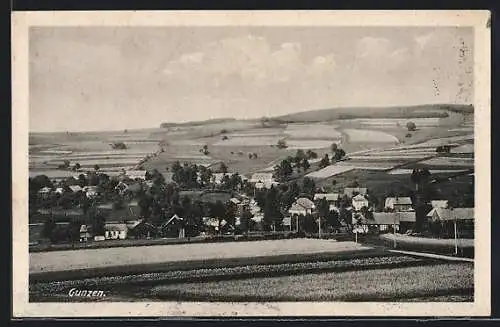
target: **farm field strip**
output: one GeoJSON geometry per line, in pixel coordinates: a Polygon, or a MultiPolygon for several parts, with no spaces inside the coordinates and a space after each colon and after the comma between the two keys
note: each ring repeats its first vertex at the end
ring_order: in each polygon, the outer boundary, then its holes
{"type": "Polygon", "coordinates": [[[349,157],[353,160],[362,160],[360,161],[367,160],[391,160],[422,159],[433,155],[437,155],[435,152],[430,155],[411,155],[407,154],[395,155],[379,155],[351,156],[349,157]]]}
{"type": "MultiPolygon", "coordinates": [[[[143,157],[139,157],[135,158],[119,158],[103,159],[105,158],[99,159],[100,158],[94,159],[88,159],[80,160],[78,161],[81,166],[96,165],[94,164],[103,165],[128,165],[133,164],[131,165],[138,163],[142,158],[143,157]]],[[[52,165],[56,166],[64,163],[62,162],[64,161],[57,160],[48,162],[47,161],[47,165],[52,165]]]]}
{"type": "Polygon", "coordinates": [[[423,161],[419,162],[427,165],[441,166],[439,165],[446,166],[462,166],[469,167],[474,166],[474,158],[458,158],[444,157],[441,157],[437,158],[433,158],[423,161]]]}
{"type": "Polygon", "coordinates": [[[228,280],[213,282],[165,285],[153,287],[149,294],[162,299],[205,299],[209,298],[215,301],[356,301],[396,300],[402,301],[416,297],[427,297],[439,294],[468,295],[469,301],[473,299],[472,290],[474,286],[473,265],[466,263],[448,263],[429,266],[423,266],[368,270],[297,275],[277,277],[262,277],[247,279],[228,280]]]}
{"type": "Polygon", "coordinates": [[[286,140],[288,147],[289,150],[293,150],[304,149],[302,150],[311,149],[321,149],[328,148],[331,146],[332,142],[331,140],[304,140],[288,139],[286,140]]]}
{"type": "Polygon", "coordinates": [[[369,142],[392,143],[396,144],[400,142],[396,137],[390,134],[384,132],[372,130],[360,129],[344,129],[343,132],[347,134],[348,141],[353,143],[360,142],[360,143],[365,142],[369,142]]]}
{"type": "Polygon", "coordinates": [[[289,135],[291,139],[323,139],[334,140],[342,138],[342,133],[336,129],[339,126],[335,125],[313,124],[308,124],[306,125],[288,125],[284,132],[285,134],[289,135]]]}
{"type": "MultiPolygon", "coordinates": [[[[412,174],[413,170],[411,169],[394,169],[396,170],[389,171],[388,174],[393,175],[401,175],[412,174]]],[[[451,173],[458,173],[466,171],[464,170],[458,170],[446,169],[438,170],[440,169],[436,170],[430,170],[428,171],[432,174],[451,173]]]]}
{"type": "Polygon", "coordinates": [[[153,246],[130,247],[46,252],[30,253],[30,272],[36,272],[61,271],[79,269],[142,264],[149,264],[171,262],[182,262],[192,260],[227,259],[232,258],[266,256],[329,253],[339,253],[347,251],[364,251],[372,249],[353,242],[336,242],[332,240],[302,239],[288,240],[262,241],[245,242],[200,244],[157,245],[153,246]],[[118,262],[115,258],[121,258],[118,262]]]}
{"type": "Polygon", "coordinates": [[[465,144],[451,149],[451,153],[475,153],[474,144],[465,144]]]}
{"type": "Polygon", "coordinates": [[[331,165],[324,168],[314,172],[307,174],[306,177],[315,178],[320,178],[318,179],[326,178],[340,174],[341,174],[352,170],[356,168],[353,166],[345,166],[331,165]]]}

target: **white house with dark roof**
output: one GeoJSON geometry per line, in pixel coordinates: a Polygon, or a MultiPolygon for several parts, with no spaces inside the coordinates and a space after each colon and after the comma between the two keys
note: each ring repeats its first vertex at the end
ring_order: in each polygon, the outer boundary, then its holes
{"type": "Polygon", "coordinates": [[[361,210],[361,208],[370,206],[369,205],[369,201],[366,199],[364,195],[360,194],[358,194],[352,198],[352,207],[357,211],[361,210]]]}
{"type": "Polygon", "coordinates": [[[271,173],[254,173],[249,180],[250,183],[259,183],[270,184],[274,182],[276,182],[273,177],[273,174],[271,173]]]}
{"type": "Polygon", "coordinates": [[[355,193],[363,195],[366,195],[367,193],[367,188],[361,187],[347,187],[343,189],[343,194],[349,196],[347,197],[351,198],[353,197],[355,193]]]}
{"type": "Polygon", "coordinates": [[[397,211],[409,211],[413,210],[412,205],[412,201],[410,197],[387,197],[385,201],[385,208],[386,208],[397,211]]]}

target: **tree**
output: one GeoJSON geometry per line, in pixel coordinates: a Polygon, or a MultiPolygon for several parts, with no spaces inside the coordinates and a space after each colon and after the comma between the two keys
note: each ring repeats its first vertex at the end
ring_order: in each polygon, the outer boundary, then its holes
{"type": "Polygon", "coordinates": [[[288,147],[286,143],[285,139],[280,139],[277,143],[277,147],[280,149],[284,149],[288,147]]]}
{"type": "Polygon", "coordinates": [[[414,122],[408,121],[410,122],[407,122],[406,126],[408,130],[409,131],[411,132],[416,130],[416,124],[414,122]]]}
{"type": "Polygon", "coordinates": [[[319,202],[318,205],[318,210],[319,216],[326,219],[329,213],[329,204],[325,197],[324,199],[323,197],[319,202]]]}
{"type": "Polygon", "coordinates": [[[282,215],[280,210],[278,190],[273,187],[266,192],[265,201],[263,209],[263,215],[264,213],[263,221],[265,230],[270,230],[272,226],[276,227],[277,223],[282,219],[282,215]]]}
{"type": "Polygon", "coordinates": [[[332,153],[335,153],[337,151],[338,147],[339,146],[335,143],[332,143],[330,148],[331,148],[332,153]]]}
{"type": "Polygon", "coordinates": [[[408,133],[404,136],[407,138],[411,138],[412,136],[412,134],[410,133],[408,133]]]}
{"type": "Polygon", "coordinates": [[[338,161],[345,157],[346,154],[344,150],[339,148],[335,151],[333,159],[335,159],[335,161],[338,161]]]}
{"type": "Polygon", "coordinates": [[[325,155],[320,162],[319,165],[320,168],[324,168],[330,165],[330,160],[328,154],[325,154],[325,155]]]}
{"type": "Polygon", "coordinates": [[[315,190],[315,184],[314,180],[308,177],[304,177],[302,184],[302,192],[310,195],[314,194],[315,190]]]}
{"type": "Polygon", "coordinates": [[[55,217],[51,216],[49,218],[45,220],[41,234],[42,237],[45,238],[52,240],[53,236],[53,233],[56,227],[56,223],[54,218],[55,217]]]}
{"type": "Polygon", "coordinates": [[[303,159],[302,160],[301,166],[305,169],[303,170],[308,170],[310,167],[309,161],[305,158],[303,159]]]}
{"type": "Polygon", "coordinates": [[[255,159],[259,158],[258,157],[257,153],[253,153],[253,158],[255,159]]]}
{"type": "Polygon", "coordinates": [[[226,208],[224,204],[219,200],[218,200],[213,204],[211,204],[210,209],[209,209],[211,217],[216,218],[218,221],[218,229],[220,232],[221,228],[221,223],[224,218],[226,214],[226,208]]]}
{"type": "Polygon", "coordinates": [[[75,163],[74,167],[73,165],[73,170],[76,171],[80,169],[81,167],[82,166],[78,163],[75,163]]]}
{"type": "Polygon", "coordinates": [[[281,181],[285,180],[293,173],[293,169],[290,160],[286,159],[283,159],[279,165],[275,166],[274,171],[275,174],[277,178],[281,181]]]}
{"type": "Polygon", "coordinates": [[[318,157],[317,153],[312,151],[313,150],[308,149],[310,150],[307,150],[306,155],[307,159],[316,159],[318,157]]]}
{"type": "Polygon", "coordinates": [[[227,165],[223,162],[222,161],[219,167],[219,171],[220,173],[224,173],[224,174],[228,173],[228,169],[227,165]]]}
{"type": "Polygon", "coordinates": [[[248,232],[250,225],[250,221],[253,216],[249,210],[244,210],[241,215],[240,220],[240,229],[244,234],[248,232]]]}
{"type": "Polygon", "coordinates": [[[104,235],[105,233],[105,220],[104,216],[98,213],[96,213],[92,221],[92,231],[94,235],[104,235]]]}
{"type": "Polygon", "coordinates": [[[97,172],[100,168],[98,164],[95,164],[94,166],[94,170],[97,172]]]}
{"type": "Polygon", "coordinates": [[[208,149],[208,145],[205,144],[203,147],[202,152],[205,154],[203,155],[208,155],[209,153],[208,149]]]}

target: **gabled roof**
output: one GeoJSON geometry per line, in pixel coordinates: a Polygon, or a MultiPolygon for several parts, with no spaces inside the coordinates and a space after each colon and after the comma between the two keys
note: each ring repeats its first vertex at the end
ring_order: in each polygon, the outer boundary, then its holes
{"type": "Polygon", "coordinates": [[[289,210],[290,213],[295,212],[301,212],[306,211],[306,208],[302,207],[304,206],[299,205],[296,203],[292,204],[292,205],[289,210]]]}
{"type": "Polygon", "coordinates": [[[230,201],[235,204],[239,204],[242,202],[238,199],[236,198],[232,198],[228,201],[230,201]]]}
{"type": "Polygon", "coordinates": [[[412,201],[410,197],[387,197],[385,201],[385,207],[392,207],[395,205],[412,205],[412,201]]]}
{"type": "Polygon", "coordinates": [[[82,191],[82,187],[81,187],[78,185],[72,185],[68,187],[70,188],[69,189],[73,192],[75,192],[82,191]]]}
{"type": "Polygon", "coordinates": [[[273,174],[271,173],[255,173],[251,176],[250,181],[251,183],[262,182],[269,182],[274,181],[273,174]]]}
{"type": "Polygon", "coordinates": [[[447,208],[448,206],[448,200],[431,200],[431,206],[434,208],[447,208]]]}
{"type": "Polygon", "coordinates": [[[126,176],[132,179],[140,178],[141,179],[145,179],[147,171],[145,170],[128,170],[130,171],[126,171],[125,174],[126,176]]]}
{"type": "Polygon", "coordinates": [[[319,200],[324,198],[328,201],[336,201],[339,199],[340,195],[341,194],[335,193],[318,193],[314,195],[314,200],[319,200]]]}
{"type": "Polygon", "coordinates": [[[401,212],[397,213],[401,222],[416,222],[416,213],[413,211],[408,211],[406,212],[401,212]]]}
{"type": "Polygon", "coordinates": [[[174,221],[183,221],[184,219],[180,217],[176,214],[174,214],[168,221],[163,224],[162,225],[161,227],[163,228],[167,226],[174,221]]]}
{"type": "Polygon", "coordinates": [[[433,208],[427,215],[427,217],[432,217],[434,220],[434,217],[439,220],[444,221],[448,221],[456,219],[459,220],[474,220],[474,208],[459,208],[449,209],[437,208],[433,208]]]}
{"type": "Polygon", "coordinates": [[[307,198],[302,197],[300,198],[299,198],[294,202],[298,205],[306,209],[313,209],[315,206],[314,202],[310,200],[307,198]]]}
{"type": "Polygon", "coordinates": [[[367,201],[367,199],[361,194],[360,194],[356,195],[356,196],[352,198],[352,201],[367,201]]]}
{"type": "Polygon", "coordinates": [[[399,224],[400,220],[398,214],[396,213],[374,212],[376,213],[373,213],[373,220],[375,224],[384,225],[399,224]]]}
{"type": "Polygon", "coordinates": [[[81,225],[80,229],[80,233],[84,233],[88,232],[88,228],[87,225],[81,225]]]}
{"type": "Polygon", "coordinates": [[[359,187],[354,188],[346,187],[345,189],[344,187],[343,193],[349,197],[352,197],[354,192],[360,193],[358,194],[366,195],[367,191],[367,188],[359,187]]]}
{"type": "Polygon", "coordinates": [[[123,223],[106,223],[104,227],[105,230],[108,231],[120,231],[118,232],[124,231],[128,231],[128,229],[127,224],[123,223]]]}

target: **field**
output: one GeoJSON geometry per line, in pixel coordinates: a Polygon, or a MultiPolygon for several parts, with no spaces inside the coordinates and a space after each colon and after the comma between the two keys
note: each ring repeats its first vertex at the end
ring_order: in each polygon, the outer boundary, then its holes
{"type": "Polygon", "coordinates": [[[30,301],[80,301],[85,299],[70,299],[66,292],[73,287],[85,289],[97,284],[108,293],[104,301],[276,301],[380,301],[389,300],[412,301],[432,298],[438,301],[471,301],[473,297],[473,264],[391,253],[386,251],[349,242],[340,242],[312,239],[177,245],[38,253],[30,253],[30,301]],[[132,253],[131,257],[122,255],[124,251],[132,253]]]}
{"type": "Polygon", "coordinates": [[[336,242],[332,240],[298,239],[289,240],[246,242],[234,242],[229,247],[226,243],[200,244],[188,244],[142,247],[95,249],[79,251],[61,251],[34,253],[30,253],[30,273],[50,272],[91,268],[101,268],[114,266],[127,267],[134,265],[145,265],[182,261],[186,262],[196,260],[250,258],[269,256],[292,255],[326,253],[339,253],[347,251],[361,251],[371,249],[352,242],[336,242]],[[115,258],[121,258],[118,262],[115,258]]]}
{"type": "Polygon", "coordinates": [[[264,124],[257,120],[239,120],[229,119],[179,124],[164,124],[164,128],[105,132],[71,133],[39,133],[30,135],[30,176],[45,174],[54,179],[72,176],[71,172],[56,168],[65,160],[69,160],[71,165],[77,162],[86,169],[92,168],[95,163],[111,174],[130,168],[157,169],[164,174],[174,161],[188,162],[207,166],[225,162],[230,171],[246,175],[261,171],[270,171],[279,161],[301,149],[316,151],[320,157],[330,153],[330,145],[335,142],[346,151],[351,160],[337,165],[346,167],[325,170],[315,175],[313,166],[310,171],[316,178],[333,177],[339,170],[360,169],[379,169],[388,170],[435,155],[435,146],[445,143],[458,143],[465,146],[457,149],[457,153],[471,153],[470,145],[465,145],[473,140],[467,118],[462,116],[470,111],[468,107],[432,105],[400,108],[366,108],[350,109],[350,119],[346,110],[313,111],[291,115],[284,121],[272,121],[264,124]],[[411,119],[418,125],[411,138],[407,138],[406,122],[411,119]],[[113,150],[109,144],[118,141],[124,142],[128,148],[124,150],[113,150]],[[276,145],[279,139],[285,139],[288,148],[279,149],[276,145]],[[209,152],[205,156],[200,150],[206,145],[209,152]],[[249,159],[249,155],[256,153],[258,158],[249,159]],[[158,153],[161,144],[165,152],[158,153]],[[303,117],[302,122],[296,117],[303,117]]]}

